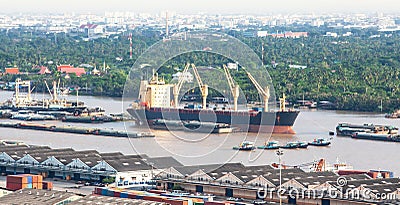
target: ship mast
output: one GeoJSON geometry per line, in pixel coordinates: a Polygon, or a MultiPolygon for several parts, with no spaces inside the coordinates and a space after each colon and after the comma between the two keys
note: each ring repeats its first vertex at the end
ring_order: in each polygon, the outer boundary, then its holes
{"type": "Polygon", "coordinates": [[[267,112],[268,110],[268,100],[270,96],[269,86],[266,86],[264,89],[255,79],[248,71],[244,70],[253,84],[256,88],[260,95],[261,94],[263,96],[264,104],[264,112],[267,112]]]}
{"type": "Polygon", "coordinates": [[[225,64],[224,63],[223,67],[225,75],[228,81],[229,86],[234,99],[234,111],[237,111],[238,107],[238,103],[239,91],[239,86],[236,84],[235,84],[233,79],[229,72],[229,71],[225,64]]]}
{"type": "Polygon", "coordinates": [[[279,98],[280,102],[280,111],[285,111],[286,109],[285,104],[286,100],[286,96],[283,92],[283,94],[282,98],[279,98]]]}

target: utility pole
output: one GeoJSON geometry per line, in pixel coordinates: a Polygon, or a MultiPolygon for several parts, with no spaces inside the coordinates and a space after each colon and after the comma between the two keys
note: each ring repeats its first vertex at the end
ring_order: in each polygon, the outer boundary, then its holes
{"type": "MultiPolygon", "coordinates": [[[[279,189],[281,189],[282,181],[282,170],[281,157],[283,154],[283,149],[282,151],[280,147],[276,152],[277,155],[279,160],[279,183],[280,185],[278,190],[278,194],[279,194],[280,194],[279,189]]],[[[282,205],[282,197],[279,195],[278,195],[279,199],[279,204],[282,205]]]]}

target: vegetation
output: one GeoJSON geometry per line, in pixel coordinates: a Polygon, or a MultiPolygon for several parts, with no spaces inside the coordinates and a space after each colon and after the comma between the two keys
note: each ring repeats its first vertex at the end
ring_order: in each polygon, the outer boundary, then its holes
{"type": "MultiPolygon", "coordinates": [[[[230,35],[237,37],[249,46],[261,57],[261,46],[263,46],[263,62],[273,81],[277,96],[285,92],[291,102],[300,99],[326,100],[336,103],[339,109],[366,111],[390,111],[399,107],[400,101],[400,37],[399,33],[380,33],[374,29],[352,30],[348,29],[316,28],[301,26],[279,28],[266,28],[273,32],[277,30],[307,31],[310,36],[297,39],[264,37],[260,38],[244,38],[240,32],[228,31],[230,35]],[[337,32],[340,36],[336,38],[323,36],[328,31],[337,32]],[[302,65],[308,68],[290,68],[290,65],[302,65]],[[341,36],[347,32],[351,32],[352,36],[341,36]]],[[[22,71],[33,73],[39,71],[35,66],[48,66],[53,72],[51,76],[25,75],[21,78],[39,82],[61,78],[63,74],[56,72],[56,65],[63,64],[70,64],[76,66],[83,64],[89,64],[103,71],[101,76],[87,75],[80,77],[71,75],[69,79],[62,78],[62,85],[74,87],[78,86],[89,94],[113,96],[121,96],[126,78],[130,69],[137,58],[143,51],[161,38],[156,35],[150,35],[137,31],[133,31],[133,58],[129,60],[129,41],[127,35],[112,36],[93,40],[85,41],[78,35],[52,34],[46,34],[17,31],[0,32],[0,70],[4,73],[4,68],[17,66],[22,71]]],[[[172,80],[172,75],[187,62],[192,61],[198,66],[207,66],[219,67],[223,64],[232,61],[223,57],[207,53],[191,53],[176,57],[162,67],[162,76],[168,80],[172,80]]],[[[233,75],[246,93],[248,100],[253,100],[258,96],[249,81],[244,79],[241,70],[233,75]]],[[[2,80],[7,82],[16,80],[17,75],[3,75],[2,80]]],[[[45,89],[44,85],[37,83],[37,89],[45,89]]]]}
{"type": "Polygon", "coordinates": [[[102,181],[102,183],[107,184],[111,184],[115,182],[115,177],[106,177],[108,178],[104,178],[102,181]]]}

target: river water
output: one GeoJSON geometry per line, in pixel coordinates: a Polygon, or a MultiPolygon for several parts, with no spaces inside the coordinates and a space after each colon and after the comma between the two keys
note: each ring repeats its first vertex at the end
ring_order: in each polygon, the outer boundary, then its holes
{"type": "MultiPolygon", "coordinates": [[[[289,141],[310,141],[317,137],[330,138],[328,131],[334,131],[337,124],[341,122],[356,123],[362,124],[367,123],[393,125],[400,128],[400,119],[386,119],[382,113],[360,113],[344,111],[306,110],[301,110],[293,128],[297,134],[293,135],[270,136],[266,134],[249,133],[213,134],[182,132],[154,131],[156,138],[149,138],[133,139],[86,135],[47,132],[31,130],[23,130],[8,128],[0,128],[0,139],[24,141],[29,144],[49,146],[53,148],[62,148],[69,147],[79,150],[97,150],[101,152],[121,152],[125,154],[146,154],[150,156],[173,156],[182,163],[187,165],[232,162],[240,162],[251,165],[262,164],[270,164],[278,161],[275,151],[271,150],[257,150],[250,152],[237,152],[231,148],[244,140],[254,141],[256,145],[261,145],[268,140],[276,140],[282,145],[289,141]]],[[[400,172],[400,143],[359,140],[343,137],[333,136],[332,144],[328,147],[314,147],[310,146],[306,149],[284,150],[283,163],[289,165],[298,165],[323,158],[331,164],[338,160],[352,165],[355,169],[362,170],[377,169],[394,171],[397,177],[400,172]]],[[[107,113],[119,113],[125,110],[128,103],[122,103],[121,99],[104,97],[79,96],[79,100],[85,102],[89,107],[100,106],[106,109],[107,113]]],[[[147,131],[147,129],[139,128],[131,121],[99,124],[83,124],[67,123],[79,126],[96,127],[134,131],[147,131]]],[[[0,91],[0,100],[4,101],[12,96],[12,92],[0,91]]],[[[60,124],[63,122],[47,122],[46,123],[60,124]]],[[[74,95],[67,98],[74,99],[74,95]]]]}

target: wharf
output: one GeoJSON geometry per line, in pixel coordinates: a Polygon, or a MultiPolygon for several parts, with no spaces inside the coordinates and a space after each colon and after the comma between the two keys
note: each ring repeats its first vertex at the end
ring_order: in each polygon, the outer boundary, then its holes
{"type": "Polygon", "coordinates": [[[85,134],[104,136],[119,137],[132,138],[155,137],[154,133],[148,132],[129,132],[111,129],[97,128],[90,128],[67,125],[69,126],[58,126],[51,124],[39,124],[35,123],[15,122],[0,122],[0,127],[4,127],[20,129],[25,129],[38,130],[52,132],[62,132],[66,133],[85,134]]]}

